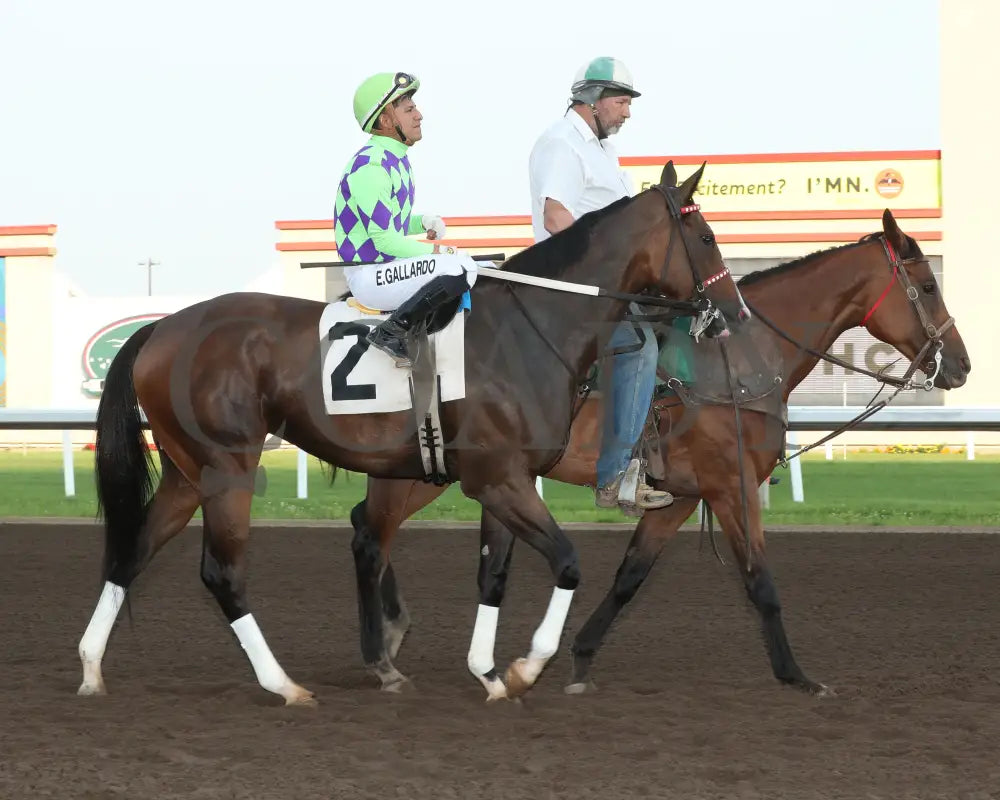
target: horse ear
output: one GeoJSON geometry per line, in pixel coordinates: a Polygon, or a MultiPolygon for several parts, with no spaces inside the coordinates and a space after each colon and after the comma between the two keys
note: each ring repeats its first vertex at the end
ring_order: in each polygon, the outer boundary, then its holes
{"type": "Polygon", "coordinates": [[[667,187],[674,187],[677,183],[677,175],[671,158],[666,164],[661,174],[660,181],[660,185],[667,187]]]}
{"type": "Polygon", "coordinates": [[[897,253],[904,254],[908,249],[907,237],[901,231],[890,209],[886,208],[882,216],[883,232],[887,241],[894,248],[897,253]]]}
{"type": "Polygon", "coordinates": [[[682,204],[687,205],[692,201],[693,195],[697,188],[701,178],[707,162],[703,162],[700,168],[684,182],[680,188],[680,195],[682,199],[682,204]]]}

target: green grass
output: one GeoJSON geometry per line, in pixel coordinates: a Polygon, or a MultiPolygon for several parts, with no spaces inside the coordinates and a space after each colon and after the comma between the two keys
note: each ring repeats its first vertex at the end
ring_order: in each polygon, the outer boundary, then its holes
{"type": "MultiPolygon", "coordinates": [[[[895,454],[849,453],[847,460],[826,461],[821,454],[803,457],[805,503],[792,503],[789,470],[777,469],[780,484],[771,488],[771,508],[764,513],[767,524],[887,526],[1000,526],[1000,455],[981,456],[969,463],[963,454],[895,454]]],[[[0,450],[0,517],[94,516],[96,509],[92,452],[75,453],[76,497],[64,497],[60,452],[0,450]]],[[[332,487],[314,459],[309,460],[308,499],[296,499],[295,452],[289,451],[266,452],[262,461],[267,478],[263,494],[254,499],[253,514],[256,519],[347,519],[352,506],[364,495],[365,476],[340,471],[332,487]]],[[[549,508],[558,521],[629,522],[615,511],[596,509],[589,489],[545,481],[544,496],[549,508]]],[[[479,520],[479,506],[453,485],[437,501],[415,515],[414,519],[479,520]]]]}

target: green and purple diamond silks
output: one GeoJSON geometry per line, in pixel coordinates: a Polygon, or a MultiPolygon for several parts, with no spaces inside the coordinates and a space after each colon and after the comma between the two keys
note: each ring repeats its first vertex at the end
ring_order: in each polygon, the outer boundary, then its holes
{"type": "Polygon", "coordinates": [[[338,187],[334,216],[334,233],[338,252],[345,262],[380,262],[433,253],[433,244],[407,238],[408,234],[418,234],[424,231],[420,218],[413,213],[414,185],[406,145],[387,137],[375,135],[350,159],[338,187]]]}

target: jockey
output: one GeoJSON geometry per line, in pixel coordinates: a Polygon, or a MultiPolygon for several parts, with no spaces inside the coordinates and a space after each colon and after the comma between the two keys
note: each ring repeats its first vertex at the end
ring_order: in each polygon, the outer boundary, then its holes
{"type": "MultiPolygon", "coordinates": [[[[580,67],[572,84],[569,109],[540,135],[529,156],[529,180],[531,193],[533,233],[538,242],[572,225],[583,214],[600,209],[626,196],[632,196],[634,191],[630,178],[620,167],[618,156],[608,137],[617,133],[630,115],[632,98],[640,97],[629,71],[621,61],[610,57],[597,57],[580,67]]],[[[612,393],[605,405],[605,417],[600,456],[597,465],[595,504],[605,508],[619,506],[619,492],[635,446],[642,432],[655,386],[658,349],[653,329],[647,322],[637,323],[644,335],[641,342],[632,323],[624,322],[617,326],[608,343],[614,354],[609,364],[612,375],[612,393]]],[[[622,502],[623,507],[634,505],[641,512],[673,503],[672,495],[639,482],[633,502],[622,502]]]]}
{"type": "Polygon", "coordinates": [[[441,216],[416,214],[413,209],[415,187],[407,150],[422,138],[421,115],[412,98],[421,82],[410,74],[398,72],[373,74],[358,86],[353,99],[354,113],[360,128],[371,137],[348,161],[338,188],[334,216],[336,245],[343,261],[367,263],[344,268],[347,287],[360,304],[393,313],[369,333],[367,342],[391,356],[400,368],[413,365],[406,342],[412,329],[446,303],[462,296],[464,307],[468,307],[468,291],[476,280],[476,262],[468,255],[436,242],[423,242],[406,236],[425,232],[430,240],[441,240],[447,231],[441,216]]]}

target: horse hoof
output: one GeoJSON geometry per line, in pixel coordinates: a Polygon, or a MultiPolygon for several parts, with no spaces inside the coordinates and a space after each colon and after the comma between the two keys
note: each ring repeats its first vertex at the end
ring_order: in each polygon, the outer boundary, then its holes
{"type": "Polygon", "coordinates": [[[488,696],[485,703],[489,704],[505,700],[511,699],[507,688],[501,680],[497,679],[487,687],[488,696]]]}
{"type": "Polygon", "coordinates": [[[577,682],[567,685],[564,690],[564,693],[568,695],[577,695],[596,692],[597,688],[593,681],[588,681],[584,682],[577,682]]]}
{"type": "Polygon", "coordinates": [[[318,701],[313,693],[298,686],[298,690],[285,696],[285,705],[288,706],[314,707],[318,706],[318,701]]]}
{"type": "Polygon", "coordinates": [[[836,697],[837,693],[831,688],[823,684],[814,684],[809,688],[809,692],[815,697],[820,698],[825,698],[836,697]]]}
{"type": "Polygon", "coordinates": [[[83,683],[77,691],[77,696],[103,696],[107,695],[107,690],[103,684],[97,684],[97,685],[83,683]]]}
{"type": "Polygon", "coordinates": [[[517,698],[527,693],[532,687],[534,682],[529,679],[523,672],[524,665],[528,663],[526,658],[519,658],[508,667],[505,673],[504,680],[507,696],[512,699],[517,698]]]}
{"type": "Polygon", "coordinates": [[[410,680],[404,676],[390,681],[382,685],[381,691],[389,693],[400,694],[411,691],[415,688],[410,680]]]}
{"type": "Polygon", "coordinates": [[[319,704],[317,699],[313,695],[294,698],[286,698],[285,706],[289,706],[311,708],[318,707],[319,704]]]}

